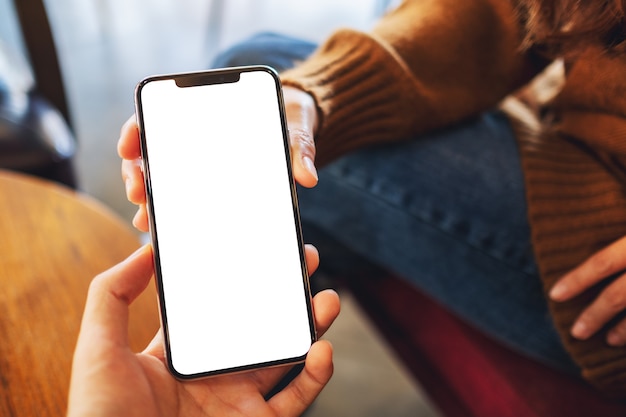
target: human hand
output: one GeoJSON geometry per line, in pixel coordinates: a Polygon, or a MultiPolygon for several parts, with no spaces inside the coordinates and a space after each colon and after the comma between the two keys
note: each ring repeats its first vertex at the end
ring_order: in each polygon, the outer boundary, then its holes
{"type": "MultiPolygon", "coordinates": [[[[295,180],[304,187],[314,187],[318,182],[317,172],[314,164],[315,156],[314,134],[317,128],[318,121],[317,111],[314,99],[308,93],[292,87],[284,87],[283,91],[287,121],[289,129],[289,138],[292,160],[292,166],[295,180]]],[[[135,116],[131,116],[122,127],[118,144],[118,153],[122,160],[122,177],[125,184],[127,197],[130,202],[138,206],[138,210],[133,220],[133,225],[140,231],[147,232],[149,227],[146,206],[146,199],[143,174],[141,166],[141,155],[139,133],[135,116]]]]}
{"type": "MultiPolygon", "coordinates": [[[[133,353],[129,347],[128,332],[129,305],[147,286],[153,273],[152,248],[148,245],[141,248],[123,262],[97,276],[90,286],[73,362],[67,417],[92,416],[170,416],[293,416],[301,414],[313,401],[332,376],[332,346],[326,341],[319,341],[313,344],[308,354],[303,371],[281,391],[266,401],[264,397],[291,367],[287,366],[263,369],[191,381],[178,381],[170,374],[165,364],[162,335],[160,331],[142,353],[133,353]]],[[[317,294],[313,300],[316,325],[320,335],[324,333],[339,313],[339,297],[331,289],[317,294]]],[[[311,273],[317,268],[319,261],[317,250],[308,244],[305,249],[307,263],[311,273]]]]}
{"type": "MultiPolygon", "coordinates": [[[[598,296],[579,316],[570,331],[573,337],[583,340],[587,339],[597,332],[619,314],[626,310],[626,259],[626,236],[596,253],[564,276],[554,285],[549,294],[550,298],[558,302],[570,300],[596,284],[617,274],[621,274],[612,282],[604,288],[598,296]]],[[[607,334],[607,344],[614,346],[626,346],[626,319],[623,319],[613,326],[607,334]]]]}

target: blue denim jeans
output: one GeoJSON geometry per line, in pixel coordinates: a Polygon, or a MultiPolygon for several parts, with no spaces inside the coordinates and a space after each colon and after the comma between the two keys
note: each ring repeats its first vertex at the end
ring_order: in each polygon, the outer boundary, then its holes
{"type": "MultiPolygon", "coordinates": [[[[562,346],[549,314],[532,252],[520,158],[512,130],[505,116],[497,111],[492,111],[452,127],[408,140],[364,149],[345,156],[320,170],[318,186],[312,189],[299,188],[298,196],[305,240],[314,243],[320,251],[322,270],[338,271],[362,268],[364,262],[375,264],[401,276],[469,323],[512,349],[558,369],[575,373],[577,369],[562,346]]],[[[216,67],[265,63],[281,71],[314,51],[315,44],[265,32],[219,55],[214,63],[216,67]]]]}

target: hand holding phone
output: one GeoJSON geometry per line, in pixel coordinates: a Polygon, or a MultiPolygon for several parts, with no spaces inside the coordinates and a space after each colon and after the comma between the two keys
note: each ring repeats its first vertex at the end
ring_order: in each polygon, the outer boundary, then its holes
{"type": "MultiPolygon", "coordinates": [[[[283,389],[267,400],[268,394],[284,376],[290,366],[260,369],[237,376],[226,375],[201,380],[183,381],[174,379],[164,364],[161,331],[141,353],[131,355],[128,337],[129,304],[147,287],[153,274],[152,250],[145,246],[124,261],[98,275],[90,287],[72,364],[72,372],[67,411],[67,417],[86,416],[97,410],[99,416],[119,417],[121,409],[124,415],[161,415],[171,417],[191,417],[218,416],[236,411],[242,416],[280,415],[285,417],[299,416],[315,399],[332,375],[332,347],[325,341],[318,341],[311,348],[307,356],[304,370],[283,389]]],[[[326,289],[314,297],[316,325],[321,335],[328,328],[339,312],[339,300],[336,293],[326,289]]],[[[317,252],[308,245],[305,249],[309,271],[314,271],[318,263],[317,252]]]]}
{"type": "Polygon", "coordinates": [[[266,67],[244,67],[197,73],[152,77],[140,82],[135,93],[140,133],[150,228],[154,249],[155,265],[168,365],[173,374],[180,378],[192,378],[302,361],[316,338],[293,179],[292,175],[280,83],[274,71],[266,67]]]}

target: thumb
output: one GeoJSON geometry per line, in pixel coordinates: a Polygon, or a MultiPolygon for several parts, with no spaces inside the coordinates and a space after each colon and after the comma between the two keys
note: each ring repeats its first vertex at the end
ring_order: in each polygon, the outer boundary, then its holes
{"type": "Polygon", "coordinates": [[[292,166],[295,179],[301,185],[308,188],[314,187],[318,181],[318,176],[314,162],[315,152],[315,147],[312,133],[301,128],[293,129],[290,128],[290,147],[292,151],[292,166]]]}
{"type": "Polygon", "coordinates": [[[145,245],[139,249],[125,260],[95,277],[90,285],[83,317],[79,339],[84,338],[93,341],[106,341],[117,344],[128,344],[128,307],[144,290],[147,286],[153,273],[152,249],[150,245],[145,245]]]}
{"type": "Polygon", "coordinates": [[[327,340],[321,340],[312,345],[306,359],[304,368],[296,378],[290,382],[288,386],[269,400],[268,404],[273,408],[277,415],[286,417],[291,416],[298,416],[306,411],[329,381],[333,373],[332,346],[327,340]]]}
{"type": "Polygon", "coordinates": [[[316,149],[315,151],[314,133],[317,127],[317,120],[318,116],[315,101],[312,96],[305,92],[293,87],[287,86],[283,88],[283,93],[285,104],[285,108],[289,130],[289,135],[290,147],[292,154],[292,165],[295,179],[301,185],[307,187],[312,187],[316,185],[318,180],[317,172],[314,164],[316,149]]]}

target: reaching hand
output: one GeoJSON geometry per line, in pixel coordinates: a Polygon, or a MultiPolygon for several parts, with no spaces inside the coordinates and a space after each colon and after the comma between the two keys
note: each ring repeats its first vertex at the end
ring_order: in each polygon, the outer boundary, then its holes
{"type": "MultiPolygon", "coordinates": [[[[550,297],[556,301],[565,301],[573,298],[596,284],[617,274],[622,273],[601,292],[597,298],[582,312],[571,329],[572,336],[583,340],[589,338],[603,327],[616,316],[626,310],[626,249],[626,236],[598,252],[560,279],[551,290],[550,297]]],[[[621,346],[626,345],[626,318],[615,324],[609,331],[607,335],[607,343],[614,346],[621,346]]]]}
{"type": "MultiPolygon", "coordinates": [[[[264,397],[291,367],[285,366],[183,382],[175,379],[168,371],[165,363],[162,336],[160,331],[142,353],[133,353],[129,347],[128,328],[129,305],[147,286],[153,274],[151,246],[144,246],[124,261],[96,277],[90,286],[79,336],[74,357],[69,399],[68,417],[91,416],[140,416],[144,417],[161,416],[174,417],[215,416],[295,416],[301,414],[313,401],[332,376],[332,347],[327,341],[318,341],[311,347],[302,372],[281,391],[266,401],[264,397]]],[[[339,313],[339,300],[336,293],[328,289],[316,295],[313,301],[317,329],[322,335],[339,313]]],[[[307,264],[313,273],[319,262],[317,251],[311,246],[306,246],[307,264]]]]}
{"type": "MultiPolygon", "coordinates": [[[[316,105],[313,98],[308,94],[300,90],[286,86],[283,90],[286,114],[290,135],[289,139],[292,158],[292,164],[295,180],[304,187],[314,187],[318,182],[317,172],[314,164],[315,154],[314,134],[317,128],[318,120],[316,105]]],[[[130,202],[138,206],[138,210],[133,220],[133,225],[142,232],[148,232],[148,219],[146,209],[146,199],[143,175],[141,168],[141,154],[138,128],[134,115],[122,127],[118,144],[118,153],[122,160],[122,177],[125,183],[127,197],[130,202]]]]}

